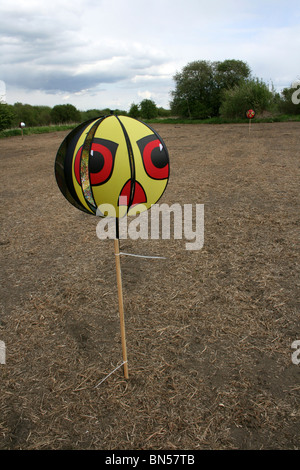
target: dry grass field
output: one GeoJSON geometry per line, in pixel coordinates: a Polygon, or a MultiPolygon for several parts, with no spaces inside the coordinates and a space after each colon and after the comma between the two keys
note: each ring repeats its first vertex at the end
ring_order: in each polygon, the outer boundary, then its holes
{"type": "Polygon", "coordinates": [[[54,176],[54,162],[57,150],[67,132],[7,138],[0,141],[1,180],[1,299],[0,338],[6,344],[6,364],[0,365],[0,449],[97,449],[113,450],[296,449],[300,449],[300,366],[292,362],[292,342],[300,339],[299,316],[299,253],[300,123],[252,124],[250,136],[247,125],[154,125],[170,152],[171,176],[160,203],[205,204],[205,244],[200,251],[186,251],[185,240],[122,240],[120,250],[138,254],[163,256],[167,259],[121,258],[129,371],[129,380],[124,380],[122,367],[97,386],[122,360],[113,240],[98,240],[96,233],[97,219],[77,210],[66,201],[58,189],[54,176]]]}

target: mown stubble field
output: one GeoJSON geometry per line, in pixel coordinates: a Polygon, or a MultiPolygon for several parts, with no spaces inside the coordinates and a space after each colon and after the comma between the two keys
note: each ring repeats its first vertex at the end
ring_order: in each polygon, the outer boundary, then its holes
{"type": "Polygon", "coordinates": [[[129,371],[129,381],[124,380],[121,367],[100,385],[95,386],[122,361],[113,240],[98,240],[96,234],[97,219],[75,209],[61,195],[54,178],[54,161],[57,150],[67,132],[2,139],[0,143],[1,177],[1,296],[0,339],[6,344],[6,364],[1,365],[0,424],[0,449],[152,449],[300,449],[300,366],[292,362],[292,342],[300,339],[299,316],[299,251],[300,123],[295,123],[253,124],[249,135],[247,125],[154,125],[170,152],[171,174],[169,183],[160,203],[205,204],[205,244],[200,251],[185,251],[185,240],[121,240],[121,250],[137,254],[165,256],[165,260],[121,257],[129,371]]]}

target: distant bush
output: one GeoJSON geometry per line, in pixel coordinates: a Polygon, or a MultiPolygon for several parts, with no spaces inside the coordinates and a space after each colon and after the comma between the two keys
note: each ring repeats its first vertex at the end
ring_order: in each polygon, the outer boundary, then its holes
{"type": "Polygon", "coordinates": [[[266,110],[271,106],[273,96],[268,87],[264,82],[258,79],[251,79],[245,81],[234,87],[223,92],[223,97],[220,109],[220,115],[229,118],[234,118],[245,117],[245,114],[248,109],[254,109],[256,113],[261,113],[266,110]]]}
{"type": "Polygon", "coordinates": [[[95,119],[102,116],[107,116],[111,114],[118,115],[127,115],[127,111],[117,109],[113,110],[106,108],[101,110],[99,109],[91,109],[86,111],[82,111],[80,112],[81,116],[81,120],[82,122],[86,121],[90,119],[95,119]]]}
{"type": "Polygon", "coordinates": [[[63,123],[80,122],[81,120],[81,114],[76,108],[76,107],[70,104],[65,104],[63,105],[57,105],[52,108],[51,113],[51,121],[56,124],[63,123]]]}
{"type": "Polygon", "coordinates": [[[140,107],[140,114],[142,118],[147,119],[151,119],[157,117],[158,113],[158,111],[156,105],[154,101],[149,99],[144,99],[140,104],[139,109],[140,107]]]}
{"type": "Polygon", "coordinates": [[[137,118],[140,116],[140,112],[139,105],[134,103],[132,103],[128,114],[129,116],[136,119],[137,118]]]}
{"type": "Polygon", "coordinates": [[[171,110],[165,109],[161,107],[160,106],[157,110],[158,112],[158,116],[163,118],[164,117],[166,118],[171,116],[171,110]]]}
{"type": "Polygon", "coordinates": [[[80,112],[81,116],[81,120],[82,122],[87,121],[87,120],[96,118],[102,115],[102,112],[98,109],[91,109],[89,110],[80,112]]]}
{"type": "Polygon", "coordinates": [[[10,106],[5,103],[0,102],[0,131],[4,129],[6,129],[10,127],[13,121],[14,117],[14,112],[13,114],[12,106],[10,106]]]}
{"type": "Polygon", "coordinates": [[[47,106],[33,106],[29,104],[23,104],[18,102],[13,105],[13,111],[15,117],[12,124],[16,128],[21,121],[25,122],[26,126],[46,126],[50,125],[51,121],[51,108],[47,106]]]}
{"type": "MultiPolygon", "coordinates": [[[[280,103],[279,108],[282,113],[289,114],[300,114],[300,103],[297,104],[293,102],[293,96],[298,100],[300,97],[300,92],[297,91],[297,88],[295,88],[289,87],[291,88],[287,88],[283,89],[282,94],[282,99],[280,103]]],[[[300,86],[299,84],[298,88],[299,90],[300,86]]]]}

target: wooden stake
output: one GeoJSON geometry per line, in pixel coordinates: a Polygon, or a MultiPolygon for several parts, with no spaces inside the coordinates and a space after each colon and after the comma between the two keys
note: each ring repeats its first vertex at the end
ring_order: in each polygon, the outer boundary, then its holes
{"type": "Polygon", "coordinates": [[[125,379],[129,379],[128,370],[127,355],[126,342],[125,329],[124,310],[123,303],[122,284],[121,273],[119,243],[119,239],[115,239],[114,242],[115,255],[116,267],[117,282],[118,290],[119,312],[120,318],[121,340],[122,344],[122,350],[124,366],[124,375],[125,379]]]}

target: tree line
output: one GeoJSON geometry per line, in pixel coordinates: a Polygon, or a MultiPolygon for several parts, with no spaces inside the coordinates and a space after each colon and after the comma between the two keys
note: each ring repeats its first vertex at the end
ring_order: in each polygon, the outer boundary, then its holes
{"type": "MultiPolygon", "coordinates": [[[[206,119],[212,117],[240,118],[245,116],[247,109],[253,108],[258,115],[266,111],[275,114],[300,114],[300,104],[295,104],[292,100],[293,88],[285,88],[281,93],[275,92],[273,85],[271,89],[263,80],[253,76],[247,63],[239,60],[211,61],[201,61],[189,62],[182,70],[174,75],[175,89],[171,91],[170,109],[159,108],[152,99],[144,99],[138,104],[132,103],[129,112],[122,110],[114,110],[115,115],[122,114],[136,118],[147,119],[160,118],[172,116],[191,119],[206,119]]],[[[112,113],[110,109],[92,109],[85,111],[80,111],[74,106],[70,104],[57,105],[52,108],[47,106],[35,106],[28,104],[17,103],[10,105],[0,102],[0,130],[15,127],[22,121],[29,127],[40,126],[47,126],[54,124],[76,123],[112,113]]]]}
{"type": "Polygon", "coordinates": [[[172,100],[170,104],[172,114],[192,119],[202,119],[213,117],[239,118],[244,117],[247,110],[253,108],[258,115],[268,110],[271,114],[300,114],[300,104],[294,104],[291,100],[294,88],[286,88],[280,93],[276,92],[272,84],[271,88],[262,80],[253,76],[247,63],[239,60],[226,60],[222,62],[195,61],[188,64],[174,76],[175,90],[171,92],[172,100]]]}
{"type": "MultiPolygon", "coordinates": [[[[56,105],[52,108],[48,106],[36,106],[28,104],[23,104],[18,102],[13,105],[10,105],[0,102],[0,130],[18,127],[20,122],[24,122],[27,127],[45,126],[72,123],[78,123],[101,116],[111,114],[111,110],[107,108],[103,109],[92,109],[85,111],[79,111],[76,107],[71,104],[56,105]]],[[[156,104],[151,100],[144,99],[139,105],[132,105],[130,111],[116,109],[112,112],[117,115],[128,115],[134,117],[148,119],[159,116],[161,117],[170,115],[170,111],[162,108],[157,108],[156,104]]]]}

